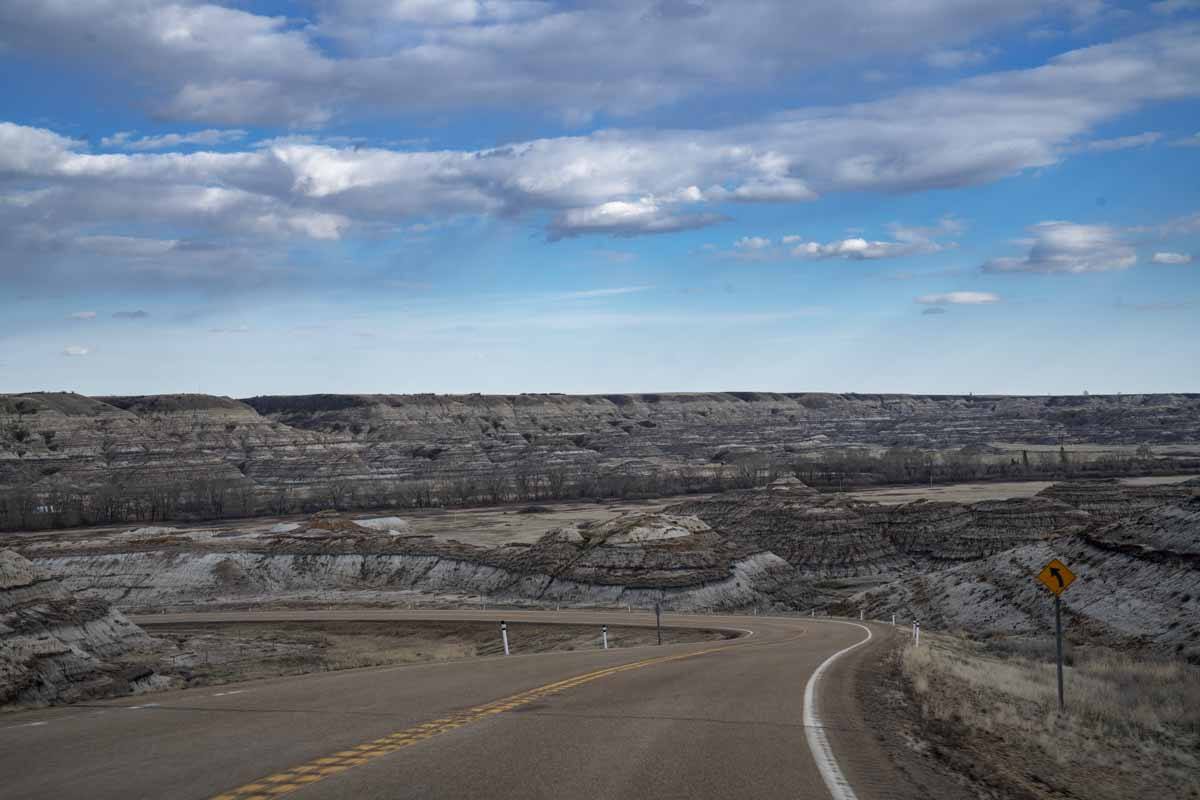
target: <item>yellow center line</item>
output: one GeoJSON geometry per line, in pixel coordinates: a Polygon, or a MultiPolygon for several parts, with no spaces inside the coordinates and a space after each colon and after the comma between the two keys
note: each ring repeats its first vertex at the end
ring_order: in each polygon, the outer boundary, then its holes
{"type": "Polygon", "coordinates": [[[398,750],[469,724],[481,721],[494,714],[503,713],[572,688],[618,673],[721,651],[737,645],[727,645],[698,651],[650,659],[602,669],[545,685],[389,734],[381,738],[339,751],[330,756],[316,758],[290,769],[275,773],[215,796],[211,800],[251,800],[280,797],[356,766],[361,766],[398,750]]]}

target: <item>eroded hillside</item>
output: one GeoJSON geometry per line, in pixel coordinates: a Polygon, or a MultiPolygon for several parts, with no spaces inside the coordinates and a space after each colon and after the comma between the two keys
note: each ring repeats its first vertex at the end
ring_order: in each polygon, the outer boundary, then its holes
{"type": "Polygon", "coordinates": [[[89,398],[73,394],[0,395],[0,524],[17,529],[85,524],[396,506],[462,505],[550,498],[652,496],[752,486],[789,470],[813,485],[838,486],[876,482],[1123,474],[1200,468],[1200,395],[1024,397],[738,393],[607,395],[323,395],[234,399],[197,395],[89,398]]]}

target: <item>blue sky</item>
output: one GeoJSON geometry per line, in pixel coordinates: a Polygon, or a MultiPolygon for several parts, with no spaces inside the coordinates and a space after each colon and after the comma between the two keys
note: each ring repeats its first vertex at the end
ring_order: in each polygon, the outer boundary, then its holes
{"type": "Polygon", "coordinates": [[[616,0],[604,3],[527,0],[323,0],[311,3],[49,0],[0,6],[0,391],[61,390],[113,394],[195,391],[232,395],[316,392],[591,392],[720,390],[1029,393],[1200,391],[1200,1],[1174,0],[1137,5],[1085,0],[983,4],[954,0],[791,3],[783,0],[616,0]]]}

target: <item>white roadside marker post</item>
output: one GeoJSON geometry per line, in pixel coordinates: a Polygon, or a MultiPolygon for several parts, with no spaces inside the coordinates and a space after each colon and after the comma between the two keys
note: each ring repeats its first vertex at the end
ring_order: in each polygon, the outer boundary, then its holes
{"type": "Polygon", "coordinates": [[[896,625],[896,615],[893,613],[891,616],[891,623],[893,627],[896,625]]]}
{"type": "Polygon", "coordinates": [[[602,629],[603,649],[607,650],[609,646],[608,644],[607,625],[603,625],[602,629]]]}
{"type": "Polygon", "coordinates": [[[860,609],[860,620],[861,622],[864,618],[864,613],[865,613],[863,609],[860,609]]]}
{"type": "Polygon", "coordinates": [[[919,647],[920,633],[920,622],[915,623],[914,647],[919,647]]]}
{"type": "Polygon", "coordinates": [[[510,650],[507,631],[507,625],[505,621],[501,621],[501,629],[504,651],[506,656],[510,655],[510,650]]]}

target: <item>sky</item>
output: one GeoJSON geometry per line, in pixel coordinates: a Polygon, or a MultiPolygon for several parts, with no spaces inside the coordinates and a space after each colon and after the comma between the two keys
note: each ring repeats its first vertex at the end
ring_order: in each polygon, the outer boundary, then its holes
{"type": "Polygon", "coordinates": [[[200,392],[238,397],[298,393],[784,391],[1067,394],[1200,391],[1200,0],[1122,4],[1093,0],[1028,1],[762,0],[347,0],[208,2],[145,0],[0,0],[0,392],[73,391],[94,395],[200,392]]]}

